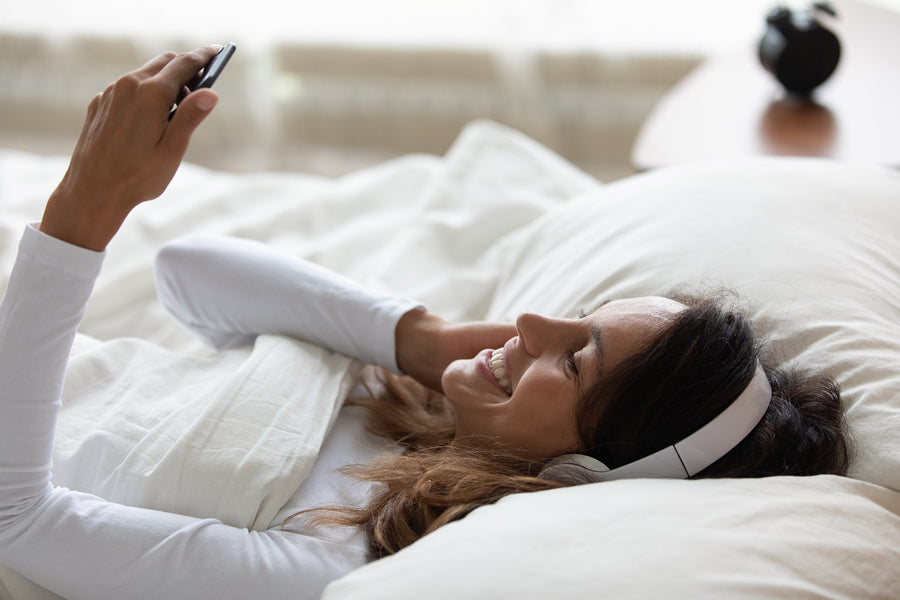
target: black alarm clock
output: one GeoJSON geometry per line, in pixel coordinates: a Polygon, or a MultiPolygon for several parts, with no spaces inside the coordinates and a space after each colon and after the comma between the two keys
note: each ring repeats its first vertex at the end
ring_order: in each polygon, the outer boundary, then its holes
{"type": "Polygon", "coordinates": [[[839,63],[841,48],[837,36],[823,25],[816,17],[820,14],[836,17],[834,9],[827,2],[817,2],[808,10],[792,10],[783,6],[778,6],[769,12],[766,19],[766,29],[759,43],[759,58],[765,69],[772,73],[788,92],[798,95],[808,95],[831,76],[839,63]]]}

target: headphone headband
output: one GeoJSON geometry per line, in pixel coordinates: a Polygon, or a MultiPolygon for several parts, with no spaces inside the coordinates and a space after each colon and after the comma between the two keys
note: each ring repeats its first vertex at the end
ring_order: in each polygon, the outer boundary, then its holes
{"type": "Polygon", "coordinates": [[[706,425],[682,440],[657,452],[633,462],[611,470],[598,460],[584,454],[566,454],[549,461],[538,475],[546,479],[583,480],[594,482],[634,478],[688,478],[708,467],[740,443],[757,425],[767,410],[772,398],[771,387],[762,365],[757,361],[756,373],[748,385],[733,403],[706,425]]]}

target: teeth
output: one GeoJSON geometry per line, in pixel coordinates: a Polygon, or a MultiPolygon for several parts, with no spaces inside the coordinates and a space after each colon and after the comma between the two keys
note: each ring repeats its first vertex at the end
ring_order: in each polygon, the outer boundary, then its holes
{"type": "Polygon", "coordinates": [[[502,349],[494,350],[489,363],[491,371],[495,378],[503,389],[509,394],[512,392],[509,379],[506,372],[504,364],[504,357],[502,349]]]}

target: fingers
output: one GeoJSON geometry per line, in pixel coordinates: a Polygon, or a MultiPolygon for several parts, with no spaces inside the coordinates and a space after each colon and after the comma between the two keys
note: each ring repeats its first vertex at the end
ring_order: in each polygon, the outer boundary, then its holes
{"type": "Polygon", "coordinates": [[[218,102],[218,95],[211,90],[205,89],[186,94],[185,84],[195,78],[198,72],[221,50],[221,46],[213,45],[194,50],[188,53],[178,55],[165,63],[153,78],[175,87],[173,102],[178,102],[178,108],[165,131],[162,142],[172,153],[181,156],[186,152],[191,137],[194,131],[210,113],[218,102]]]}
{"type": "MultiPolygon", "coordinates": [[[[211,45],[196,49],[189,53],[179,54],[171,51],[162,54],[150,60],[137,71],[147,77],[151,77],[157,75],[166,67],[172,63],[177,61],[189,60],[196,60],[200,63],[195,69],[193,74],[205,65],[222,47],[218,45],[211,45]]],[[[189,81],[190,77],[184,80],[189,81]]]]}
{"type": "Polygon", "coordinates": [[[173,52],[167,52],[155,57],[143,65],[137,72],[143,74],[147,77],[153,76],[160,72],[164,66],[176,58],[178,55],[173,52]]]}
{"type": "Polygon", "coordinates": [[[159,70],[155,76],[176,85],[178,90],[193,79],[202,68],[221,50],[221,46],[207,46],[190,52],[178,55],[167,61],[159,70]]]}
{"type": "Polygon", "coordinates": [[[172,153],[182,156],[186,151],[192,135],[195,130],[210,113],[218,102],[218,95],[210,89],[200,89],[187,96],[180,104],[164,134],[162,143],[168,146],[172,153]]]}
{"type": "Polygon", "coordinates": [[[217,44],[196,49],[190,52],[179,54],[172,52],[167,52],[156,57],[149,61],[139,69],[123,76],[119,81],[130,80],[135,84],[143,84],[148,83],[159,90],[168,106],[178,102],[185,97],[186,84],[196,77],[199,71],[223,48],[217,44]]]}

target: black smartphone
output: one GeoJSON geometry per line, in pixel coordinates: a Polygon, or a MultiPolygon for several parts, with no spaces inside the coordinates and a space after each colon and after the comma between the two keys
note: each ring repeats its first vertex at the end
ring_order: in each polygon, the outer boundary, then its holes
{"type": "Polygon", "coordinates": [[[188,89],[192,92],[198,89],[211,87],[218,77],[236,50],[236,47],[234,43],[229,42],[222,48],[202,70],[194,80],[187,85],[188,89]]]}
{"type": "MultiPolygon", "coordinates": [[[[178,97],[178,104],[188,94],[198,89],[211,87],[221,73],[236,50],[236,45],[230,41],[222,48],[198,74],[194,79],[186,85],[187,92],[178,97]]],[[[171,120],[177,108],[177,103],[170,108],[169,119],[171,120]]]]}

